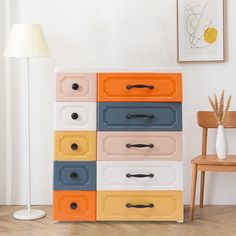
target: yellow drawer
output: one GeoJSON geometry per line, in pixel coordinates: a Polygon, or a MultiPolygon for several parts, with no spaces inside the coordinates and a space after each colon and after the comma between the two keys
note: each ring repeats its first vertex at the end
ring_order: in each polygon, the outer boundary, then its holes
{"type": "Polygon", "coordinates": [[[183,222],[183,195],[182,191],[97,191],[97,220],[120,221],[174,221],[183,222]]]}
{"type": "Polygon", "coordinates": [[[96,160],[96,132],[92,131],[80,132],[64,131],[66,132],[58,131],[56,132],[55,133],[55,146],[54,144],[55,149],[54,154],[55,160],[68,161],[92,161],[96,160]]]}

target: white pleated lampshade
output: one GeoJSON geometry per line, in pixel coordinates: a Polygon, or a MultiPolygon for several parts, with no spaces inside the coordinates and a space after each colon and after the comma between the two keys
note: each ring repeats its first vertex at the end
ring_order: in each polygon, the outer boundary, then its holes
{"type": "Polygon", "coordinates": [[[14,24],[12,27],[6,47],[3,56],[6,57],[45,57],[50,56],[50,54],[46,39],[40,24],[14,24]]]}

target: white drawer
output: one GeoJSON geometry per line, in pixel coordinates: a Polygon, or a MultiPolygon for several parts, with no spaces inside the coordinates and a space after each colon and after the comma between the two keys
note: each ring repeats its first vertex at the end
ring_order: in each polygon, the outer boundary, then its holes
{"type": "Polygon", "coordinates": [[[96,129],[96,102],[57,102],[55,105],[55,129],[58,130],[70,130],[79,131],[77,130],[84,131],[95,131],[96,129]]]}
{"type": "Polygon", "coordinates": [[[144,162],[140,161],[97,161],[97,189],[100,190],[183,190],[183,177],[182,162],[176,161],[148,161],[144,162]]]}

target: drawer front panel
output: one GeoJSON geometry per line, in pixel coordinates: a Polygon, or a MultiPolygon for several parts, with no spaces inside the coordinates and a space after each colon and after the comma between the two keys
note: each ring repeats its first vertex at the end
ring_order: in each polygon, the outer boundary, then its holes
{"type": "Polygon", "coordinates": [[[182,77],[181,73],[98,73],[98,101],[132,101],[136,102],[138,101],[143,102],[147,101],[150,102],[182,102],[182,77]]]}
{"type": "Polygon", "coordinates": [[[55,149],[54,153],[55,157],[55,160],[66,161],[91,161],[96,160],[96,132],[92,131],[81,132],[63,131],[58,131],[56,132],[55,133],[55,149]]]}
{"type": "Polygon", "coordinates": [[[98,132],[97,145],[97,159],[99,160],[116,161],[114,160],[134,161],[143,160],[141,161],[164,160],[182,160],[182,132],[98,132]]]}
{"type": "Polygon", "coordinates": [[[96,102],[96,74],[94,73],[57,73],[56,84],[57,89],[56,94],[56,101],[92,101],[96,102]]]}
{"type": "Polygon", "coordinates": [[[182,131],[182,103],[135,103],[103,102],[98,103],[98,127],[99,131],[182,131]]]}
{"type": "Polygon", "coordinates": [[[96,192],[94,191],[54,191],[53,196],[53,220],[64,221],[95,221],[96,217],[96,192]]]}
{"type": "Polygon", "coordinates": [[[57,104],[56,102],[55,113],[55,119],[56,117],[55,124],[55,129],[58,130],[63,130],[67,131],[68,130],[91,131],[95,131],[96,129],[96,103],[94,102],[58,102],[57,104]]]}
{"type": "Polygon", "coordinates": [[[182,162],[174,162],[162,161],[158,162],[152,161],[143,162],[135,161],[115,161],[111,162],[107,161],[97,161],[97,189],[100,190],[183,190],[183,177],[182,162]]]}
{"type": "Polygon", "coordinates": [[[130,220],[135,221],[183,221],[183,200],[182,191],[97,191],[97,220],[126,221],[130,220]]]}
{"type": "Polygon", "coordinates": [[[94,162],[69,162],[55,161],[54,164],[54,190],[96,190],[96,163],[94,162]]]}

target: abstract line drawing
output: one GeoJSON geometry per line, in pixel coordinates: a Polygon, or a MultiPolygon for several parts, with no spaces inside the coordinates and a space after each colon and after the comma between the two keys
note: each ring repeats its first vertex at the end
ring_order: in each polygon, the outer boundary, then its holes
{"type": "Polygon", "coordinates": [[[191,61],[224,61],[224,0],[177,0],[178,12],[178,62],[191,61]]]}
{"type": "Polygon", "coordinates": [[[190,5],[186,5],[185,9],[187,17],[186,18],[186,31],[189,36],[190,49],[191,48],[199,48],[197,49],[205,48],[216,42],[217,38],[217,30],[215,26],[213,25],[214,17],[214,12],[212,16],[207,15],[207,11],[208,3],[207,3],[202,6],[200,5],[196,5],[192,6],[190,5]]]}

